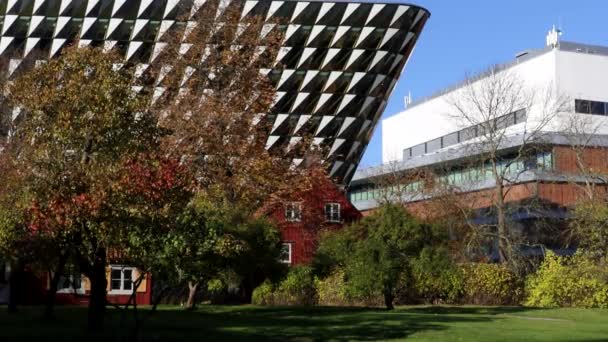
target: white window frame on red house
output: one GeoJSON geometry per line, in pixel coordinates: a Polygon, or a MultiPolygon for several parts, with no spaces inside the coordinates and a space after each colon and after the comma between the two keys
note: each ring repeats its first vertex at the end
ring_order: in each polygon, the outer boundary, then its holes
{"type": "Polygon", "coordinates": [[[325,215],[325,221],[331,223],[341,223],[341,204],[337,202],[326,202],[325,205],[324,209],[325,215]]]}
{"type": "Polygon", "coordinates": [[[60,277],[57,289],[57,293],[76,294],[85,294],[84,282],[81,274],[75,274],[73,273],[68,275],[64,275],[60,277]],[[74,280],[79,278],[80,282],[79,287],[74,288],[74,280]],[[69,280],[70,287],[62,287],[65,283],[66,280],[69,280]]]}
{"type": "Polygon", "coordinates": [[[121,295],[132,294],[133,290],[134,283],[133,279],[136,269],[135,267],[119,265],[110,265],[110,290],[107,294],[114,295],[121,295]],[[115,289],[113,285],[115,280],[119,281],[120,287],[119,289],[115,289]],[[114,271],[121,271],[120,279],[114,277],[114,271]],[[130,271],[131,279],[126,279],[125,275],[125,271],[130,271]],[[124,288],[128,280],[130,285],[130,289],[124,288]]]}
{"type": "Polygon", "coordinates": [[[280,260],[279,260],[281,263],[290,264],[292,263],[293,242],[283,242],[282,245],[280,260]],[[285,254],[284,248],[287,247],[287,250],[285,254]],[[284,257],[284,255],[287,255],[287,258],[284,257]]]}
{"type": "Polygon", "coordinates": [[[291,222],[300,222],[302,218],[302,206],[301,202],[287,202],[285,205],[285,217],[286,221],[291,222]]]}

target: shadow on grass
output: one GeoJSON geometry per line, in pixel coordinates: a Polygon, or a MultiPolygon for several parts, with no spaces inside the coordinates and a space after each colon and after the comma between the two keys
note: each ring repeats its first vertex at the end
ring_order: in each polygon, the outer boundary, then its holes
{"type": "Polygon", "coordinates": [[[173,311],[170,316],[164,315],[150,324],[154,324],[154,331],[148,331],[147,338],[163,340],[172,339],[171,331],[179,331],[180,338],[192,338],[203,333],[208,340],[272,340],[276,341],[293,340],[332,340],[336,341],[357,340],[374,341],[372,340],[403,338],[419,331],[447,329],[442,323],[451,322],[482,322],[492,320],[486,317],[473,317],[433,316],[411,312],[408,308],[389,311],[378,309],[325,307],[245,307],[237,308],[215,307],[203,307],[195,312],[187,312],[173,311]]]}
{"type": "Polygon", "coordinates": [[[510,314],[522,312],[528,312],[538,310],[538,308],[515,306],[418,306],[406,308],[409,312],[425,314],[450,314],[473,315],[489,315],[510,314]]]}
{"type": "MultiPolygon", "coordinates": [[[[139,313],[148,317],[143,326],[142,341],[290,341],[323,341],[327,340],[340,341],[353,340],[370,341],[388,339],[404,339],[416,333],[428,331],[447,331],[460,323],[490,323],[508,319],[508,315],[532,310],[530,308],[512,307],[492,307],[430,306],[400,307],[392,311],[376,308],[328,307],[267,307],[245,306],[201,306],[195,311],[185,311],[177,307],[164,307],[152,316],[145,308],[139,313]]],[[[86,323],[86,307],[57,307],[57,319],[50,322],[42,320],[43,307],[22,308],[18,315],[6,315],[6,308],[0,306],[0,341],[60,340],[65,341],[79,340],[108,342],[129,340],[133,317],[129,314],[126,321],[121,322],[121,313],[115,310],[109,310],[106,321],[107,327],[103,333],[97,336],[88,336],[85,331],[86,323]]],[[[566,335],[553,336],[552,341],[568,341],[573,339],[566,335]]],[[[597,342],[602,338],[593,339],[592,334],[576,341],[597,342]]]]}

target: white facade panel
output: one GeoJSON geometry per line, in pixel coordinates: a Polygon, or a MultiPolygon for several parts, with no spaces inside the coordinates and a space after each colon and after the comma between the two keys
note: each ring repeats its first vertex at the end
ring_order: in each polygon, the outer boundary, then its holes
{"type": "MultiPolygon", "coordinates": [[[[574,99],[608,102],[608,56],[580,51],[566,51],[555,48],[513,65],[501,72],[507,72],[523,82],[527,91],[534,96],[535,104],[529,111],[527,125],[520,124],[508,128],[509,133],[528,131],[537,126],[540,119],[548,117],[548,109],[556,106],[544,104],[548,101],[553,103],[560,101],[567,105],[565,113],[555,116],[550,124],[543,126],[544,131],[552,132],[567,131],[571,129],[573,120],[579,123],[584,121],[589,132],[608,134],[608,116],[582,114],[574,114],[574,99]]],[[[383,163],[403,160],[403,150],[459,130],[468,126],[456,114],[452,103],[458,99],[458,93],[464,90],[461,87],[416,105],[396,115],[382,121],[382,153],[383,163]]],[[[479,85],[478,81],[471,86],[479,85]]]]}

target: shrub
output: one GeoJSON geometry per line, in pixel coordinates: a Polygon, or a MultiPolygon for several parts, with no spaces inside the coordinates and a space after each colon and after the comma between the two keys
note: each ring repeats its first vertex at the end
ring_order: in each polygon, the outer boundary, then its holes
{"type": "Polygon", "coordinates": [[[461,300],[463,303],[481,305],[515,305],[520,303],[523,295],[523,281],[504,264],[492,264],[477,263],[473,264],[463,264],[461,267],[463,278],[463,296],[461,300]]]}
{"type": "Polygon", "coordinates": [[[228,287],[226,283],[221,279],[216,279],[208,280],[207,285],[207,295],[211,303],[217,304],[224,303],[227,295],[227,291],[228,287]]]}
{"type": "Polygon", "coordinates": [[[341,269],[337,269],[326,277],[322,279],[315,278],[315,288],[317,295],[319,305],[349,305],[350,303],[347,293],[346,286],[344,279],[344,271],[341,269]]]}
{"type": "Polygon", "coordinates": [[[256,288],[254,290],[252,294],[252,304],[261,305],[274,305],[274,300],[273,295],[274,288],[270,281],[267,280],[260,285],[256,288]]]}
{"type": "Polygon", "coordinates": [[[336,306],[379,306],[383,304],[383,298],[380,292],[371,295],[367,293],[363,293],[358,291],[347,283],[344,269],[338,268],[324,278],[315,278],[314,282],[317,296],[317,301],[319,305],[336,306]]]}
{"type": "Polygon", "coordinates": [[[525,304],[530,306],[547,307],[569,306],[576,307],[595,307],[608,308],[608,271],[603,263],[596,262],[580,253],[574,255],[570,257],[556,255],[549,251],[537,272],[529,277],[526,285],[527,299],[525,304]]]}
{"type": "Polygon", "coordinates": [[[298,266],[292,268],[285,279],[279,284],[278,293],[277,293],[280,304],[285,304],[289,305],[293,304],[304,305],[314,305],[316,301],[316,297],[314,285],[314,277],[312,268],[307,266],[298,266]]]}
{"type": "Polygon", "coordinates": [[[314,283],[314,277],[312,268],[305,266],[298,266],[290,269],[285,279],[275,285],[267,281],[255,289],[252,296],[252,303],[260,305],[314,305],[316,302],[316,295],[314,283]]]}
{"type": "Polygon", "coordinates": [[[400,288],[403,278],[407,280],[410,260],[418,257],[421,251],[428,246],[436,246],[446,242],[446,234],[437,227],[420,221],[408,213],[403,206],[392,204],[386,204],[375,210],[373,214],[338,231],[323,235],[317,255],[317,264],[321,270],[326,269],[328,264],[343,268],[347,281],[347,291],[356,298],[374,299],[381,295],[387,308],[392,309],[395,300],[400,292],[400,288]]]}
{"type": "Polygon", "coordinates": [[[409,301],[437,304],[444,303],[454,303],[459,299],[463,291],[463,276],[461,271],[451,260],[445,249],[439,249],[425,248],[421,253],[419,257],[411,261],[411,282],[412,291],[407,291],[410,295],[409,301]]]}

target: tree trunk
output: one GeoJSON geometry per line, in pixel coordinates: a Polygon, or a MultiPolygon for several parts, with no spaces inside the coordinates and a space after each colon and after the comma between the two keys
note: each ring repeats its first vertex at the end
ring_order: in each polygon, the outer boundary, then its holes
{"type": "Polygon", "coordinates": [[[96,332],[101,331],[103,327],[106,303],[106,289],[107,285],[106,272],[106,253],[105,248],[100,248],[95,254],[95,259],[92,266],[90,279],[91,285],[88,313],[88,330],[91,332],[96,332]]]}
{"type": "Polygon", "coordinates": [[[243,282],[243,287],[242,291],[243,295],[243,299],[245,303],[250,304],[252,303],[253,292],[255,288],[255,276],[252,271],[247,277],[247,280],[243,282]]]}
{"type": "Polygon", "coordinates": [[[57,267],[54,273],[51,277],[49,287],[47,294],[44,316],[47,319],[52,319],[54,315],[54,310],[56,295],[58,288],[59,281],[64,271],[65,266],[67,259],[66,255],[60,254],[58,262],[57,267]]]}
{"type": "Polygon", "coordinates": [[[385,305],[388,311],[389,310],[393,310],[394,309],[393,300],[394,302],[394,297],[392,289],[386,286],[383,292],[385,305]]]}
{"type": "Polygon", "coordinates": [[[508,261],[509,250],[507,226],[506,221],[506,214],[504,196],[504,190],[503,177],[498,172],[496,163],[493,159],[492,165],[495,182],[495,192],[496,200],[495,205],[496,209],[497,221],[498,248],[499,256],[499,262],[504,263],[508,261]]]}
{"type": "Polygon", "coordinates": [[[194,310],[196,305],[196,296],[199,284],[198,282],[194,282],[190,281],[188,284],[189,290],[189,294],[186,306],[186,309],[190,310],[194,310]]]}
{"type": "Polygon", "coordinates": [[[11,267],[9,281],[9,287],[8,310],[9,313],[17,313],[17,306],[19,299],[20,295],[19,291],[20,285],[20,281],[23,271],[24,266],[21,260],[17,260],[17,261],[11,264],[11,267]]]}
{"type": "Polygon", "coordinates": [[[150,311],[150,313],[152,313],[156,312],[157,308],[157,307],[164,296],[168,291],[170,288],[169,286],[165,286],[160,290],[158,294],[155,295],[153,300],[152,303],[152,307],[150,311]]]}

